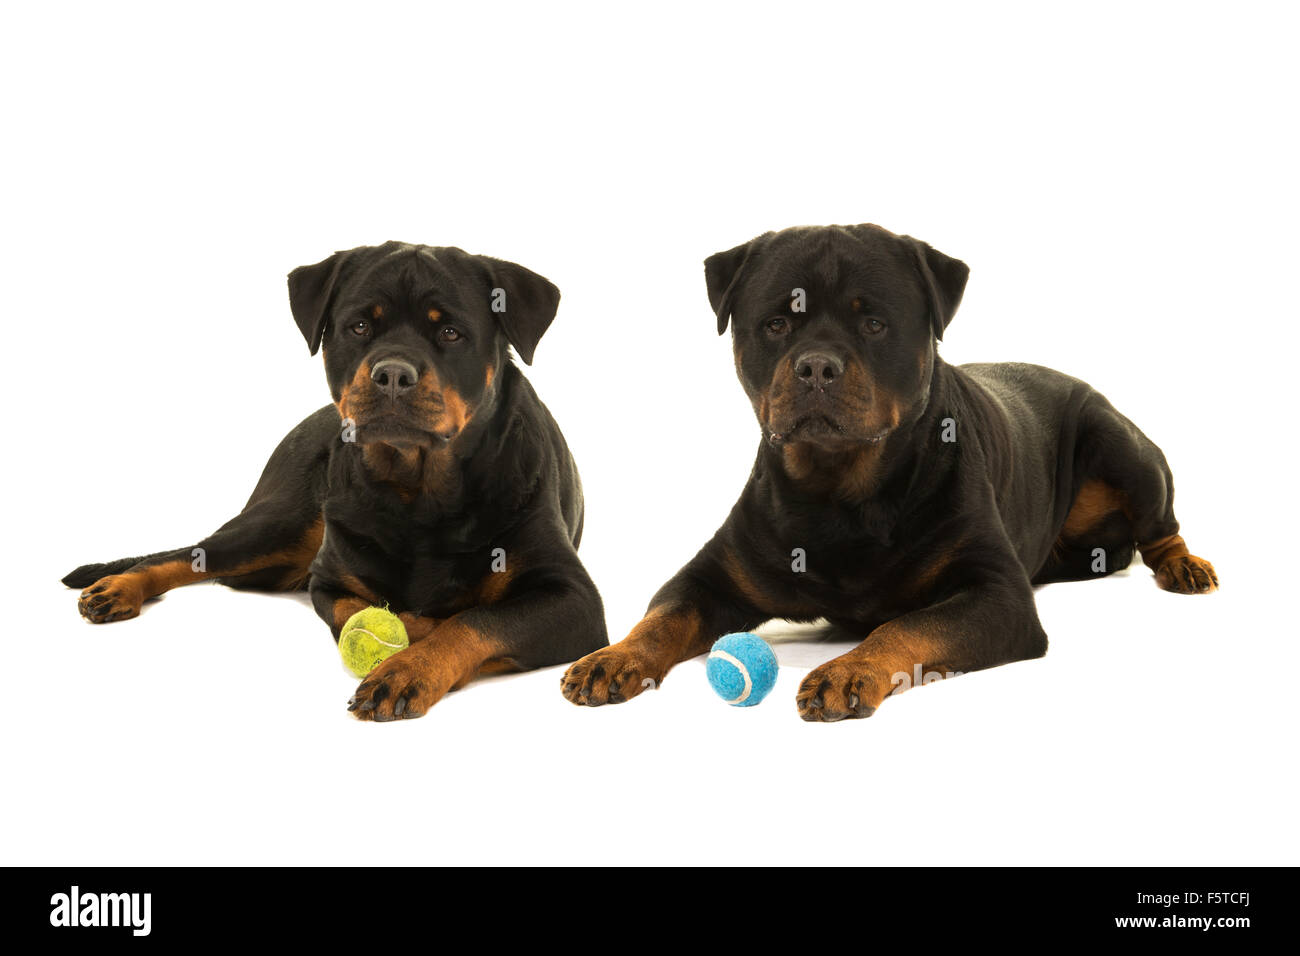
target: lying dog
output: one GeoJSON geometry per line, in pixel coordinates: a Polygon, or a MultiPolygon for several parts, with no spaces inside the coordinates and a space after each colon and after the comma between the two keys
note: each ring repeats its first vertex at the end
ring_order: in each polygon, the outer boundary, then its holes
{"type": "Polygon", "coordinates": [[[889,693],[920,675],[959,673],[1042,656],[1048,643],[1037,616],[1032,584],[1097,577],[1127,567],[1137,547],[1161,588],[1182,593],[1210,592],[1219,584],[1210,563],[1189,554],[1174,516],[1171,473],[1160,450],[1089,385],[1050,369],[1022,364],[946,365],[935,347],[960,304],[968,267],[918,241],[871,225],[793,229],[766,234],[705,261],[707,289],[721,335],[731,321],[736,368],[764,435],[750,480],[719,532],[653,597],[647,614],[624,641],[581,659],[562,678],[562,692],[572,702],[592,706],[625,701],[660,682],[674,664],[707,651],[715,638],[777,617],[801,622],[824,618],[865,638],[857,648],[813,670],[797,692],[798,711],[806,721],[870,716],[889,693]]]}
{"type": "Polygon", "coordinates": [[[63,581],[83,589],[78,608],[90,622],[116,621],[138,616],[143,602],[175,587],[211,578],[236,588],[283,590],[308,588],[316,611],[329,625],[336,641],[347,618],[364,607],[387,604],[404,622],[412,646],[383,662],[360,685],[348,709],[373,720],[416,717],[478,673],[567,663],[607,643],[602,603],[576,552],[583,524],[583,499],[578,473],[559,428],[510,358],[507,343],[530,365],[536,345],[556,314],[560,293],[548,280],[518,265],[464,251],[391,243],[342,252],[289,274],[290,309],[313,354],[321,348],[333,401],[293,429],[274,452],[242,513],[194,547],[77,568],[63,581]]]}

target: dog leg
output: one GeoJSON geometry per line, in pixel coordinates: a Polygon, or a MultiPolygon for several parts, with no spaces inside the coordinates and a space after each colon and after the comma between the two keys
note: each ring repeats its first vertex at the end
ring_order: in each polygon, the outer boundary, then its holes
{"type": "Polygon", "coordinates": [[[803,720],[827,722],[871,716],[889,694],[911,685],[919,674],[922,682],[948,676],[1043,656],[1048,644],[1037,614],[1028,580],[1022,582],[988,583],[971,587],[929,607],[911,612],[874,629],[858,647],[814,669],[802,682],[795,700],[803,720]]]}
{"type": "Polygon", "coordinates": [[[378,665],[360,684],[347,706],[358,718],[381,721],[422,716],[447,693],[462,686],[479,674],[528,670],[555,663],[555,633],[560,629],[571,635],[579,635],[585,647],[605,640],[603,611],[595,589],[570,579],[533,588],[490,605],[468,609],[440,622],[416,617],[417,625],[429,624],[426,635],[378,665]]]}
{"type": "Polygon", "coordinates": [[[331,443],[337,439],[337,413],[328,406],[310,416],[289,432],[272,454],[243,511],[195,546],[100,564],[83,565],[62,578],[64,585],[83,589],[78,603],[81,614],[95,624],[137,617],[143,602],[176,587],[213,579],[233,587],[269,590],[294,590],[306,585],[309,567],[321,544],[323,532],[320,486],[331,443]]]}
{"type": "Polygon", "coordinates": [[[138,615],[144,602],[177,587],[217,578],[234,586],[255,587],[271,590],[291,590],[302,586],[307,581],[307,570],[321,544],[322,526],[319,514],[282,509],[274,502],[265,502],[248,509],[193,547],[151,555],[119,570],[117,564],[84,566],[69,574],[63,581],[73,587],[104,571],[83,588],[77,607],[82,616],[96,624],[130,619],[138,615]]]}
{"type": "MultiPolygon", "coordinates": [[[[1131,526],[1130,540],[1134,541],[1146,565],[1153,571],[1156,584],[1163,589],[1184,594],[1204,593],[1218,589],[1218,577],[1210,562],[1189,553],[1173,509],[1174,489],[1171,471],[1161,450],[1103,397],[1095,395],[1082,415],[1077,459],[1083,463],[1081,489],[1090,490],[1096,497],[1098,488],[1106,489],[1131,526]]],[[[1077,500],[1072,515],[1080,508],[1077,500]]]]}
{"type": "Polygon", "coordinates": [[[575,704],[589,706],[624,702],[660,685],[674,665],[708,651],[714,641],[725,633],[751,629],[774,616],[774,612],[758,609],[744,589],[745,578],[735,572],[733,553],[719,543],[725,538],[725,529],[655,595],[645,616],[624,640],[590,654],[573,664],[560,681],[563,696],[575,704]]]}

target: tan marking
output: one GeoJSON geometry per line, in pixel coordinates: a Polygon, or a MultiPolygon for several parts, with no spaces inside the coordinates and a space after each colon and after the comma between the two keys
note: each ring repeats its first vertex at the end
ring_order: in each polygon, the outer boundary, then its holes
{"type": "Polygon", "coordinates": [[[124,577],[135,577],[139,582],[143,597],[147,599],[157,596],[176,587],[206,579],[217,575],[195,571],[190,560],[181,559],[156,565],[136,571],[125,572],[124,577]]]}
{"type": "Polygon", "coordinates": [[[384,314],[383,305],[375,304],[371,310],[372,318],[377,319],[382,318],[384,314]]]}
{"type": "MultiPolygon", "coordinates": [[[[417,385],[417,398],[409,400],[411,409],[417,418],[424,417],[430,430],[441,433],[462,431],[472,416],[473,409],[456,390],[449,386],[443,387],[431,369],[421,375],[417,385]]],[[[341,419],[351,419],[358,424],[364,424],[365,417],[375,399],[370,374],[369,362],[363,360],[350,382],[343,388],[337,405],[341,419]]],[[[381,472],[387,469],[388,463],[385,457],[369,459],[368,464],[379,467],[381,472]]],[[[416,460],[407,458],[407,467],[397,469],[411,471],[409,464],[416,460]]],[[[450,461],[450,455],[442,454],[441,458],[450,461]]],[[[439,448],[435,452],[446,451],[439,448]]]]}
{"type": "Polygon", "coordinates": [[[832,453],[808,443],[792,443],[782,447],[782,459],[787,475],[794,480],[807,483],[811,490],[832,494],[843,501],[862,501],[874,493],[881,479],[880,467],[881,455],[884,446],[883,442],[876,445],[867,445],[832,453]]]}
{"type": "Polygon", "coordinates": [[[428,316],[429,320],[436,323],[436,322],[440,321],[442,314],[439,309],[434,308],[428,309],[428,316]]]}
{"type": "Polygon", "coordinates": [[[628,700],[659,684],[675,664],[707,651],[717,634],[704,633],[699,612],[694,607],[660,605],[652,607],[624,640],[588,654],[570,667],[562,680],[562,694],[573,703],[581,706],[628,700]]]}
{"type": "Polygon", "coordinates": [[[1207,593],[1218,589],[1220,583],[1211,562],[1187,552],[1184,544],[1180,543],[1169,548],[1161,557],[1158,567],[1151,564],[1151,560],[1144,554],[1144,561],[1155,568],[1155,579],[1158,586],[1165,590],[1177,593],[1207,593]]]}
{"type": "Polygon", "coordinates": [[[284,580],[282,586],[287,589],[294,590],[306,584],[309,576],[309,568],[319,551],[324,538],[324,523],[323,516],[318,516],[308,528],[298,543],[275,556],[278,560],[274,563],[285,563],[290,565],[291,570],[284,580]]]}
{"type": "Polygon", "coordinates": [[[421,376],[417,386],[421,408],[427,408],[431,430],[441,433],[453,430],[459,435],[473,414],[473,410],[454,387],[442,384],[432,369],[421,376]]]}
{"type": "Polygon", "coordinates": [[[1139,544],[1138,548],[1146,565],[1154,571],[1171,559],[1187,555],[1189,553],[1183,538],[1177,534],[1172,534],[1156,541],[1145,544],[1139,544]]]}
{"type": "Polygon", "coordinates": [[[120,610],[132,610],[137,614],[143,602],[178,587],[216,578],[233,578],[270,568],[285,567],[285,573],[273,587],[283,590],[296,589],[307,580],[309,566],[319,550],[323,535],[323,520],[319,515],[306,530],[299,541],[283,549],[253,557],[232,567],[219,570],[195,570],[190,558],[175,559],[104,577],[82,591],[82,601],[89,601],[95,588],[106,587],[112,591],[120,610]]]}
{"type": "Polygon", "coordinates": [[[965,541],[959,540],[950,547],[932,557],[929,561],[911,580],[916,598],[925,598],[938,583],[945,572],[955,564],[965,545],[965,541]]]}
{"type": "Polygon", "coordinates": [[[885,695],[895,690],[894,678],[900,674],[905,674],[912,680],[919,664],[923,676],[930,672],[946,673],[957,670],[950,657],[953,650],[950,640],[944,634],[931,630],[927,622],[906,622],[895,620],[879,627],[854,651],[870,661],[877,676],[883,679],[885,695]]]}
{"type": "Polygon", "coordinates": [[[182,559],[148,567],[127,574],[139,575],[145,599],[159,595],[176,587],[214,578],[231,578],[286,564],[289,569],[281,585],[285,590],[304,580],[309,566],[319,550],[323,535],[323,519],[318,516],[297,543],[280,550],[251,558],[230,569],[195,571],[190,560],[182,559]]]}
{"type": "Polygon", "coordinates": [[[725,550],[722,556],[723,569],[739,593],[757,609],[766,613],[769,605],[769,596],[765,589],[757,585],[737,555],[730,550],[725,550]]]}
{"type": "Polygon", "coordinates": [[[1078,491],[1067,515],[1060,534],[1060,538],[1076,538],[1092,530],[1105,518],[1114,513],[1124,512],[1125,502],[1123,494],[1098,479],[1087,479],[1078,491]]]}
{"type": "Polygon", "coordinates": [[[471,409],[460,394],[450,386],[444,386],[441,391],[442,403],[442,411],[435,419],[433,423],[434,430],[443,433],[453,429],[457,435],[463,430],[472,414],[471,409]]]}
{"type": "Polygon", "coordinates": [[[353,615],[373,606],[371,602],[355,597],[350,596],[336,599],[332,607],[333,630],[341,632],[347,622],[353,615]]]}
{"type": "Polygon", "coordinates": [[[356,413],[359,399],[366,389],[370,387],[370,368],[368,360],[363,360],[359,366],[351,381],[344,385],[341,391],[339,399],[336,403],[341,420],[351,419],[357,421],[356,413]]]}
{"type": "Polygon", "coordinates": [[[369,443],[362,446],[362,461],[373,481],[389,486],[403,502],[410,502],[420,495],[450,494],[459,483],[459,474],[455,466],[456,460],[447,447],[431,448],[427,446],[393,446],[381,443],[369,443]]]}
{"type": "Polygon", "coordinates": [[[796,700],[802,713],[820,693],[827,704],[833,704],[836,709],[847,710],[852,702],[844,692],[847,687],[868,708],[877,709],[888,695],[915,685],[918,669],[922,678],[933,673],[945,675],[963,670],[954,661],[955,648],[952,641],[937,622],[917,618],[926,611],[921,611],[879,626],[857,647],[813,670],[802,684],[796,700]],[[906,681],[899,679],[898,675],[906,675],[906,681]]]}
{"type": "Polygon", "coordinates": [[[793,479],[799,481],[805,480],[812,475],[814,468],[813,456],[815,450],[809,445],[800,443],[783,445],[781,449],[783,465],[788,476],[793,479]]]}
{"type": "MultiPolygon", "coordinates": [[[[361,444],[363,464],[374,481],[392,486],[402,500],[408,502],[422,494],[433,494],[451,491],[450,483],[459,481],[455,458],[447,444],[438,441],[434,444],[390,445],[382,442],[366,441],[361,444]]],[[[423,419],[428,430],[440,433],[463,431],[474,411],[456,391],[450,388],[442,389],[434,372],[428,369],[420,377],[410,408],[417,419],[423,419]]],[[[340,416],[362,424],[372,398],[368,364],[363,362],[353,379],[343,390],[338,405],[340,416]]]]}
{"type": "Polygon", "coordinates": [[[765,430],[770,433],[775,430],[771,417],[779,412],[784,403],[790,400],[790,394],[796,378],[793,357],[788,354],[775,368],[769,385],[762,395],[760,403],[762,415],[761,421],[765,430]]]}
{"type": "Polygon", "coordinates": [[[650,609],[622,643],[628,643],[640,653],[650,655],[653,660],[663,665],[663,672],[673,665],[707,650],[711,643],[710,636],[702,633],[700,614],[693,608],[681,608],[662,605],[650,609]]]}
{"type": "Polygon", "coordinates": [[[398,616],[405,626],[409,640],[413,644],[424,639],[446,620],[417,615],[411,612],[402,612],[398,616]]]}
{"type": "Polygon", "coordinates": [[[479,605],[489,605],[499,602],[505,595],[514,576],[514,570],[507,565],[507,569],[502,571],[495,571],[489,570],[477,589],[476,599],[479,605]]]}
{"type": "Polygon", "coordinates": [[[821,616],[821,609],[796,595],[790,596],[788,592],[780,595],[773,594],[770,589],[759,584],[751,574],[738,554],[728,549],[722,552],[722,568],[739,594],[764,616],[792,620],[803,620],[821,616]]]}
{"type": "Polygon", "coordinates": [[[356,709],[353,714],[360,719],[390,718],[396,715],[395,703],[400,695],[412,715],[425,713],[450,691],[463,686],[481,672],[493,673],[517,668],[514,661],[508,657],[501,642],[462,621],[458,616],[436,624],[426,636],[417,642],[413,637],[410,647],[388,658],[372,671],[357,689],[357,699],[368,698],[375,706],[371,710],[356,709]],[[386,689],[382,696],[374,696],[381,687],[386,689]]]}
{"type": "Polygon", "coordinates": [[[840,479],[836,487],[837,496],[843,500],[852,501],[864,500],[874,494],[882,477],[880,467],[883,445],[862,447],[854,452],[850,460],[840,473],[840,479]]]}
{"type": "Polygon", "coordinates": [[[1156,584],[1163,589],[1179,593],[1202,593],[1219,589],[1218,576],[1210,562],[1203,558],[1190,554],[1183,538],[1178,534],[1173,534],[1146,544],[1139,544],[1138,548],[1146,565],[1155,572],[1156,584]]]}
{"type": "MultiPolygon", "coordinates": [[[[782,462],[788,476],[797,481],[809,483],[812,490],[833,494],[844,500],[859,501],[873,493],[880,481],[879,464],[884,443],[851,445],[832,450],[810,442],[794,441],[781,446],[782,462]]],[[[766,391],[750,397],[767,436],[775,430],[772,419],[783,407],[796,401],[803,385],[797,384],[792,357],[787,356],[778,366],[766,391]]],[[[861,379],[865,373],[857,362],[849,362],[840,388],[843,393],[858,395],[872,391],[883,406],[885,397],[878,389],[870,390],[861,379]]],[[[870,435],[884,430],[886,420],[890,430],[898,428],[903,416],[903,407],[890,395],[884,422],[863,426],[863,433],[870,435]]],[[[864,421],[871,408],[847,402],[840,407],[845,420],[860,414],[864,421]]]]}
{"type": "Polygon", "coordinates": [[[504,646],[494,638],[452,617],[438,624],[421,640],[413,642],[408,650],[388,660],[396,662],[401,656],[404,666],[422,673],[435,689],[437,700],[446,692],[463,686],[485,667],[500,668],[507,659],[504,646]]]}
{"type": "Polygon", "coordinates": [[[391,485],[404,502],[412,501],[423,486],[427,454],[427,450],[419,446],[393,446],[380,443],[369,443],[362,445],[361,451],[363,464],[373,480],[378,483],[391,485]]]}
{"type": "Polygon", "coordinates": [[[474,676],[485,676],[502,673],[514,672],[521,669],[517,661],[512,658],[503,657],[495,659],[484,664],[474,676]]]}
{"type": "Polygon", "coordinates": [[[382,606],[383,602],[382,598],[355,576],[348,572],[340,574],[340,585],[353,595],[363,599],[367,602],[366,606],[382,606]]]}

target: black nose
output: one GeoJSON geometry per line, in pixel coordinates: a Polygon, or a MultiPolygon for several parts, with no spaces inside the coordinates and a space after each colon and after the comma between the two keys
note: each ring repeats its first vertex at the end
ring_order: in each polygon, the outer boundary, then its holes
{"type": "Polygon", "coordinates": [[[844,364],[839,358],[826,352],[813,351],[802,354],[795,362],[795,371],[799,380],[810,387],[823,389],[833,384],[844,373],[844,364]]]}
{"type": "Polygon", "coordinates": [[[371,377],[376,386],[391,398],[396,399],[403,393],[415,387],[418,380],[418,373],[414,365],[401,359],[389,358],[375,363],[371,369],[371,377]]]}

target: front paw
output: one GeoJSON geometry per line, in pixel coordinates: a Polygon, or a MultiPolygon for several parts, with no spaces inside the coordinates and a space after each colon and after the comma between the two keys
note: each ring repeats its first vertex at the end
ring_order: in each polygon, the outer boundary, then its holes
{"type": "Polygon", "coordinates": [[[93,623],[104,623],[124,620],[138,616],[144,600],[142,585],[138,576],[129,574],[105,576],[82,591],[78,603],[78,609],[81,615],[93,623]]]}
{"type": "Polygon", "coordinates": [[[348,703],[348,709],[360,719],[382,722],[423,716],[445,693],[436,675],[423,666],[423,659],[408,648],[381,662],[361,683],[348,703]]]}
{"type": "Polygon", "coordinates": [[[889,687],[883,684],[869,663],[841,657],[815,668],[802,682],[796,698],[799,715],[806,721],[833,722],[848,718],[864,718],[872,715],[888,693],[889,687]]]}
{"type": "Polygon", "coordinates": [[[1216,572],[1210,562],[1190,554],[1184,554],[1165,561],[1155,573],[1156,582],[1158,586],[1165,590],[1177,593],[1205,593],[1218,589],[1219,583],[1216,572]]]}
{"type": "Polygon", "coordinates": [[[622,703],[657,685],[662,678],[662,672],[654,668],[634,651],[625,646],[626,642],[598,650],[584,657],[570,667],[560,681],[563,697],[578,705],[599,706],[608,703],[622,703]]]}

